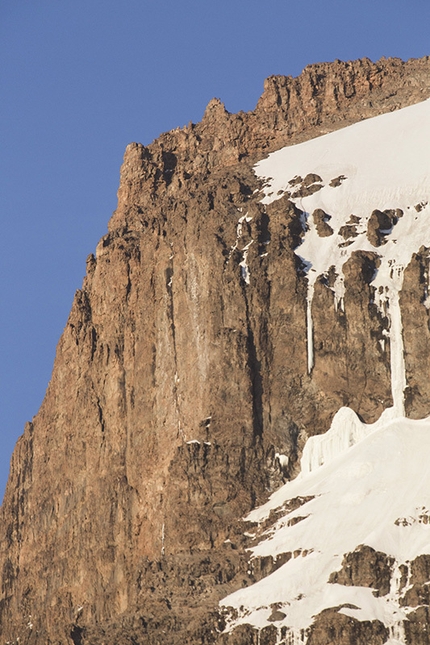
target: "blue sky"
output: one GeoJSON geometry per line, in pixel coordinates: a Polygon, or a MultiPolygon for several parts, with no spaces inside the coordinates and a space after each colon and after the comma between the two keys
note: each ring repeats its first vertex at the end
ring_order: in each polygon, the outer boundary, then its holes
{"type": "Polygon", "coordinates": [[[87,254],[93,252],[115,207],[120,164],[126,144],[134,140],[147,144],[162,132],[201,119],[205,106],[214,95],[222,99],[230,112],[253,109],[262,91],[264,78],[272,74],[298,75],[307,63],[364,57],[376,60],[382,56],[419,57],[430,54],[430,0],[295,0],[219,0],[210,3],[203,0],[37,0],[0,0],[0,206],[2,249],[0,256],[0,498],[5,484],[13,446],[25,423],[37,413],[50,377],[57,342],[66,322],[75,290],[81,286],[87,254]]]}

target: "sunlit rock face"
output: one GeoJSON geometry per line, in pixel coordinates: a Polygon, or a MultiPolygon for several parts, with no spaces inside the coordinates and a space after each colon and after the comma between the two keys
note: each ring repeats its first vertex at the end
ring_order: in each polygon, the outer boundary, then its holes
{"type": "Polygon", "coordinates": [[[367,60],[309,66],[299,78],[271,77],[254,112],[230,115],[218,99],[210,102],[201,123],[167,133],[149,146],[128,145],[122,166],[117,208],[105,236],[87,262],[87,273],[57,350],[53,374],[42,407],[17,444],[0,520],[1,558],[0,634],[4,642],[90,645],[109,642],[146,644],[351,643],[427,643],[428,513],[426,458],[430,396],[427,368],[430,345],[428,318],[429,181],[430,60],[402,62],[388,59],[374,64],[367,60]]]}
{"type": "Polygon", "coordinates": [[[286,196],[299,209],[302,233],[294,250],[306,281],[307,374],[328,385],[343,380],[368,385],[367,375],[375,365],[373,399],[380,396],[377,379],[381,359],[389,362],[392,402],[372,425],[363,423],[351,407],[340,407],[326,433],[309,438],[302,451],[300,475],[273,495],[269,502],[251,513],[247,519],[265,527],[254,534],[250,557],[260,562],[271,557],[274,563],[282,553],[292,556],[252,586],[237,591],[222,601],[228,620],[227,632],[233,633],[240,625],[249,624],[261,631],[276,623],[276,642],[304,643],[345,642],[422,642],[425,619],[414,610],[419,602],[428,608],[427,586],[429,575],[419,589],[411,581],[411,569],[424,559],[429,548],[427,457],[430,420],[412,421],[405,416],[419,417],[419,410],[429,416],[422,403],[428,392],[427,370],[421,353],[410,349],[421,346],[425,358],[429,340],[428,303],[430,228],[430,155],[426,142],[430,141],[430,100],[372,119],[305,143],[281,149],[255,165],[257,175],[264,180],[264,204],[269,205],[286,196]],[[331,308],[332,327],[327,329],[327,311],[331,308]],[[294,499],[304,500],[298,509],[290,506],[294,499]],[[343,321],[344,337],[335,322],[343,321]],[[330,226],[329,236],[322,223],[330,226]]]}

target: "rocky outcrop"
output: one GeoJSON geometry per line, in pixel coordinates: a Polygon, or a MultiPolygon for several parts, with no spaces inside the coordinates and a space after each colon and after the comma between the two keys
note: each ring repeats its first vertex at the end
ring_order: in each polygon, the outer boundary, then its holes
{"type": "MultiPolygon", "coordinates": [[[[220,598],[264,574],[250,570],[239,519],[288,478],[298,473],[298,461],[307,436],[326,431],[338,407],[349,404],[367,421],[374,421],[391,400],[388,356],[367,339],[381,336],[387,321],[368,304],[369,275],[376,260],[368,253],[355,254],[346,265],[345,310],[334,311],[332,293],[322,281],[315,288],[315,368],[308,374],[306,356],[306,277],[294,252],[303,232],[301,214],[286,195],[264,209],[252,163],[269,151],[423,99],[430,95],[430,58],[404,63],[396,59],[312,65],[299,78],[270,77],[254,112],[230,115],[217,99],[210,102],[201,123],[166,133],[151,145],[129,144],[122,165],[117,209],[94,255],[89,257],[83,287],[76,294],[67,325],[58,346],[52,378],[40,410],[16,445],[0,520],[0,635],[5,642],[89,645],[100,643],[257,643],[248,630],[226,637],[217,607],[220,598]]],[[[382,625],[366,624],[358,641],[356,624],[339,613],[317,621],[308,643],[385,642],[382,625]]],[[[415,336],[405,334],[411,414],[429,413],[430,394],[411,377],[425,369],[428,335],[417,349],[415,336]]],[[[423,254],[408,268],[403,306],[405,311],[423,298],[423,254]]],[[[261,633],[259,643],[272,643],[276,628],[261,633]]],[[[329,223],[316,214],[321,227],[329,234],[329,223]]],[[[302,186],[309,190],[319,182],[304,179],[302,186]]],[[[424,326],[428,311],[421,305],[424,326]]]]}
{"type": "Polygon", "coordinates": [[[382,645],[387,642],[389,635],[388,629],[379,621],[359,621],[351,617],[338,612],[336,608],[321,612],[316,619],[310,631],[309,637],[307,640],[307,645],[330,645],[335,643],[337,645],[382,645]]]}
{"type": "Polygon", "coordinates": [[[428,416],[430,407],[430,391],[427,386],[427,378],[424,376],[427,372],[430,356],[430,329],[429,314],[430,300],[428,300],[429,270],[429,249],[422,247],[419,252],[413,256],[412,260],[405,271],[404,286],[401,295],[402,316],[404,321],[403,334],[405,346],[405,355],[407,386],[405,393],[406,412],[410,418],[423,418],[428,416]]]}
{"type": "Polygon", "coordinates": [[[389,593],[391,584],[393,563],[393,559],[383,553],[375,551],[372,547],[362,545],[353,552],[346,555],[342,564],[342,569],[338,572],[332,573],[328,582],[350,586],[367,587],[371,587],[374,591],[374,596],[383,596],[389,593]]]}

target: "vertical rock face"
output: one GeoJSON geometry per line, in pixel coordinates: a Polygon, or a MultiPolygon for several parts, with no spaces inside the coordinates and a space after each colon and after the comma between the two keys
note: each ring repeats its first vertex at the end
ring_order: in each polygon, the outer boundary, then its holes
{"type": "MultiPolygon", "coordinates": [[[[367,252],[355,253],[345,266],[345,307],[335,311],[331,291],[321,282],[316,283],[313,300],[315,357],[312,372],[307,370],[306,276],[294,252],[303,233],[300,209],[285,196],[264,207],[252,164],[267,152],[424,99],[430,95],[430,59],[403,62],[398,60],[339,62],[309,66],[299,78],[270,77],[254,112],[230,115],[217,99],[210,102],[201,123],[167,133],[148,147],[132,143],[126,149],[118,194],[118,207],[94,256],[89,256],[83,288],[76,293],[67,326],[60,341],[51,381],[39,413],[27,426],[16,447],[0,519],[0,635],[4,642],[35,643],[227,643],[216,603],[227,594],[256,580],[243,552],[247,544],[239,520],[284,481],[296,475],[306,437],[326,432],[338,407],[349,404],[366,422],[374,422],[391,401],[389,360],[368,340],[382,334],[386,320],[368,305],[369,282],[375,258],[367,252]]],[[[427,309],[420,307],[420,338],[414,332],[416,304],[425,297],[427,250],[423,248],[407,269],[401,299],[408,380],[406,411],[413,419],[430,414],[430,388],[423,378],[430,349],[427,309]]],[[[319,618],[308,643],[384,643],[386,636],[382,623],[366,622],[359,637],[359,627],[344,616],[331,630],[344,636],[327,637],[334,616],[328,614],[319,618]]],[[[425,622],[418,610],[410,632],[423,640],[425,622]]],[[[318,213],[314,216],[329,236],[330,224],[318,213]]],[[[237,631],[237,643],[255,642],[245,628],[243,639],[237,631]]],[[[265,631],[267,643],[276,642],[276,630],[265,631]]],[[[417,594],[427,590],[426,582],[417,579],[417,594]]]]}

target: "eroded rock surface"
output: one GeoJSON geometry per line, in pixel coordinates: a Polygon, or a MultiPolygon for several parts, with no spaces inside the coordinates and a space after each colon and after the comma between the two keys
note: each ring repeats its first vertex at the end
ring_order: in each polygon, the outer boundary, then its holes
{"type": "MultiPolygon", "coordinates": [[[[304,229],[300,212],[287,195],[264,208],[252,164],[267,152],[427,98],[430,94],[430,58],[405,62],[395,59],[311,65],[298,78],[270,77],[254,112],[230,115],[219,100],[210,101],[201,123],[166,133],[151,145],[129,144],[122,165],[117,209],[94,255],[89,256],[82,290],[77,291],[67,325],[58,346],[52,378],[39,413],[26,428],[15,449],[0,519],[0,634],[3,641],[24,644],[117,644],[276,643],[276,626],[258,634],[247,627],[225,636],[218,606],[219,599],[265,574],[250,570],[241,518],[298,469],[301,452],[308,436],[326,431],[338,407],[348,404],[367,421],[374,421],[391,400],[388,352],[377,348],[387,321],[368,304],[369,278],[375,259],[368,254],[355,254],[345,267],[345,308],[335,312],[330,286],[319,282],[314,292],[315,368],[308,375],[306,353],[306,278],[294,253],[304,229]],[[289,458],[281,470],[278,454],[289,458]]],[[[428,258],[424,249],[407,270],[401,304],[404,311],[409,414],[420,416],[430,413],[430,389],[423,379],[430,347],[425,283],[428,258]],[[408,321],[415,320],[416,303],[420,303],[420,324],[425,332],[418,341],[408,321]]],[[[308,643],[383,643],[387,636],[381,623],[360,624],[334,611],[317,619],[308,643]]],[[[416,613],[409,642],[423,643],[423,617],[416,613]]],[[[301,190],[318,190],[318,176],[301,179],[301,190]]],[[[318,213],[321,235],[329,235],[329,223],[318,213]]],[[[333,178],[335,188],[344,179],[333,178]]]]}

